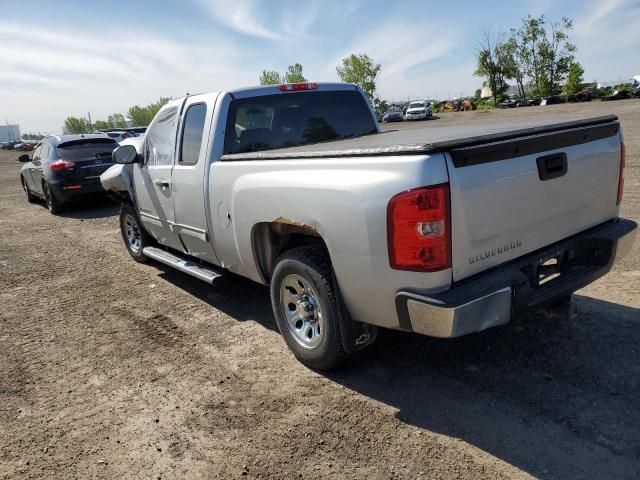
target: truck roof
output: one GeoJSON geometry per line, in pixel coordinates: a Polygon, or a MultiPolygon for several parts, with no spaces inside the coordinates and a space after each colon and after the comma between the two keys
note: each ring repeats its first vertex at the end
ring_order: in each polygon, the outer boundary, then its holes
{"type": "Polygon", "coordinates": [[[480,149],[487,151],[493,160],[523,155],[513,141],[545,134],[549,134],[548,142],[544,144],[537,140],[537,151],[551,150],[553,146],[563,142],[583,143],[597,139],[603,128],[610,134],[609,130],[619,130],[618,118],[614,115],[579,119],[551,123],[547,120],[515,123],[483,123],[441,127],[408,129],[387,131],[355,138],[264,151],[223,155],[221,159],[225,161],[262,160],[300,158],[316,158],[424,154],[456,150],[464,154],[457,157],[466,157],[468,161],[461,160],[465,165],[469,163],[470,154],[480,149]],[[580,130],[573,136],[567,135],[567,130],[580,130]]]}

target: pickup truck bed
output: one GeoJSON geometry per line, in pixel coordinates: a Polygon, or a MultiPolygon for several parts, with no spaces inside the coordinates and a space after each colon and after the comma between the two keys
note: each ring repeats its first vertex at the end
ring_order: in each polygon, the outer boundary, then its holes
{"type": "Polygon", "coordinates": [[[488,144],[496,144],[489,158],[493,161],[512,157],[514,153],[510,141],[516,141],[521,148],[523,138],[536,136],[535,147],[529,153],[589,142],[612,135],[619,129],[618,118],[613,115],[598,117],[567,120],[551,124],[547,121],[512,123],[484,123],[441,127],[392,130],[362,137],[264,151],[223,155],[221,161],[261,160],[339,157],[429,154],[446,151],[451,151],[454,160],[458,159],[461,166],[473,163],[462,161],[465,156],[485,150],[488,144]],[[503,155],[496,155],[496,148],[504,150],[503,155]]]}

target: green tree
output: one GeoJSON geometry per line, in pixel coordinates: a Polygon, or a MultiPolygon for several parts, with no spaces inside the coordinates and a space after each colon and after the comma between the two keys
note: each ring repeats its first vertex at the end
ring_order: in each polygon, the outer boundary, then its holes
{"type": "Polygon", "coordinates": [[[307,80],[303,75],[303,68],[301,64],[295,63],[294,65],[290,65],[287,71],[284,75],[284,79],[286,83],[295,83],[306,82],[307,80]]]}
{"type": "Polygon", "coordinates": [[[476,89],[475,92],[474,97],[476,98],[480,98],[481,96],[482,90],[480,89],[476,89]]]}
{"type": "Polygon", "coordinates": [[[106,121],[100,120],[96,120],[93,125],[93,128],[96,130],[101,130],[105,129],[110,128],[110,124],[106,121]]]}
{"type": "Polygon", "coordinates": [[[373,100],[376,88],[376,79],[381,69],[381,64],[375,64],[371,58],[365,54],[353,54],[343,59],[341,66],[336,67],[337,74],[343,82],[356,84],[364,91],[371,101],[373,100]]]}
{"type": "Polygon", "coordinates": [[[277,71],[271,71],[263,70],[263,71],[259,78],[260,85],[276,85],[282,83],[280,75],[277,71]]]}
{"type": "Polygon", "coordinates": [[[520,29],[513,31],[518,47],[518,62],[524,75],[530,78],[536,95],[543,96],[548,96],[560,93],[562,83],[568,74],[571,66],[574,62],[575,45],[569,41],[569,33],[573,27],[573,22],[564,16],[559,23],[550,21],[545,16],[535,17],[530,15],[523,19],[520,29]]]}
{"type": "Polygon", "coordinates": [[[91,133],[92,128],[90,124],[87,119],[79,117],[66,117],[64,125],[65,131],[71,134],[91,133]]]}
{"type": "Polygon", "coordinates": [[[576,62],[571,64],[563,90],[565,94],[573,94],[581,90],[583,80],[584,70],[582,66],[576,62]]]}
{"type": "Polygon", "coordinates": [[[504,100],[504,95],[508,87],[506,80],[509,74],[508,67],[505,63],[505,59],[508,55],[508,50],[502,40],[502,35],[493,35],[490,30],[486,30],[483,34],[483,38],[479,41],[479,48],[477,52],[477,66],[474,75],[485,79],[484,84],[490,88],[495,104],[499,103],[504,100]]]}
{"type": "Polygon", "coordinates": [[[122,114],[118,113],[113,113],[115,114],[109,115],[107,122],[110,126],[112,128],[126,128],[127,124],[125,118],[122,114]]]}
{"type": "Polygon", "coordinates": [[[386,112],[389,108],[389,104],[386,100],[382,100],[379,98],[375,98],[374,101],[374,105],[376,109],[382,113],[386,112]]]}
{"type": "Polygon", "coordinates": [[[136,105],[132,106],[127,112],[127,116],[131,121],[134,126],[148,126],[151,122],[157,113],[170,99],[169,97],[162,97],[156,102],[143,107],[136,105]]]}

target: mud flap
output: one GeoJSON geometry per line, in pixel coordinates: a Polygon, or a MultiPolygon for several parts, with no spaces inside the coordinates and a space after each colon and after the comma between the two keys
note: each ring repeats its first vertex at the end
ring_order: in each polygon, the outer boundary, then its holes
{"type": "Polygon", "coordinates": [[[342,298],[339,286],[335,278],[335,272],[333,278],[334,288],[339,306],[340,322],[340,331],[345,352],[349,354],[353,353],[373,343],[377,337],[377,327],[373,325],[367,324],[353,320],[342,298]]]}

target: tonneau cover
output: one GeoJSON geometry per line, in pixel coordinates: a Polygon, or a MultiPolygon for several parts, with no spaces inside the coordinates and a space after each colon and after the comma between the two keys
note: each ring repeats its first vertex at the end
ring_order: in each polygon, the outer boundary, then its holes
{"type": "Polygon", "coordinates": [[[228,154],[221,157],[223,161],[263,160],[297,158],[313,158],[394,155],[425,154],[454,149],[470,147],[520,138],[580,128],[617,123],[617,116],[611,115],[553,123],[546,120],[523,123],[478,123],[463,125],[395,130],[349,139],[304,145],[295,147],[236,154],[228,154]]]}

